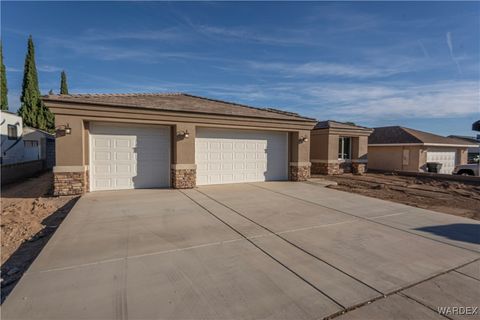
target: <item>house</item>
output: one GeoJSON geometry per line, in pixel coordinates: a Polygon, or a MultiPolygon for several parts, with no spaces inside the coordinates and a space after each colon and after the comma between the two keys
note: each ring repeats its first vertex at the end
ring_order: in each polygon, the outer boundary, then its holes
{"type": "Polygon", "coordinates": [[[89,191],[163,187],[190,188],[200,185],[277,180],[306,180],[310,174],[310,131],[316,124],[316,120],[293,113],[267,108],[258,108],[181,93],[159,94],[99,94],[51,95],[41,98],[54,114],[57,128],[56,163],[54,170],[54,191],[55,195],[80,194],[89,191]]]}
{"type": "Polygon", "coordinates": [[[2,165],[15,164],[38,160],[44,160],[46,168],[50,169],[53,168],[55,158],[54,154],[55,150],[55,139],[54,135],[39,129],[28,127],[23,127],[23,122],[21,117],[13,113],[6,111],[0,111],[1,115],[1,161],[2,165]]]}
{"type": "Polygon", "coordinates": [[[476,136],[478,137],[468,136],[450,135],[449,138],[452,138],[462,140],[469,144],[476,144],[476,146],[474,147],[469,147],[467,150],[468,154],[468,158],[467,162],[470,163],[476,163],[476,159],[478,159],[480,155],[480,134],[476,136]]]}
{"type": "Polygon", "coordinates": [[[427,172],[427,162],[438,162],[443,165],[439,173],[451,174],[456,164],[467,164],[467,149],[476,146],[462,140],[445,137],[426,132],[399,126],[390,126],[386,127],[374,128],[374,132],[370,136],[368,142],[369,166],[370,169],[398,171],[406,171],[427,172]]]}
{"type": "Polygon", "coordinates": [[[15,114],[7,111],[0,111],[1,119],[0,118],[1,140],[1,164],[12,164],[22,162],[24,162],[24,145],[22,140],[23,128],[23,122],[22,118],[15,114]]]}
{"type": "Polygon", "coordinates": [[[1,134],[1,183],[4,184],[16,181],[19,179],[29,177],[41,171],[52,169],[55,161],[55,136],[49,133],[38,129],[23,126],[22,118],[15,114],[7,111],[0,111],[1,118],[0,122],[1,134]]]}
{"type": "Polygon", "coordinates": [[[368,128],[359,126],[349,123],[345,123],[330,120],[318,122],[311,133],[310,156],[310,160],[312,164],[311,170],[312,174],[340,174],[346,172],[351,172],[361,174],[365,171],[368,162],[367,155],[368,138],[373,130],[368,128]]]}

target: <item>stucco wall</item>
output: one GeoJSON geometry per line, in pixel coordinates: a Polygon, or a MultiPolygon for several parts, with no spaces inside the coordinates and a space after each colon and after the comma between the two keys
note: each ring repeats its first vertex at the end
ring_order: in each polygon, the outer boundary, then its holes
{"type": "Polygon", "coordinates": [[[401,170],[402,166],[403,148],[401,147],[380,147],[368,146],[368,168],[372,169],[385,170],[401,170]]]}
{"type": "MultiPolygon", "coordinates": [[[[370,145],[368,148],[368,167],[372,169],[387,170],[412,171],[416,172],[421,171],[426,171],[427,153],[429,147],[421,146],[374,146],[370,145]],[[403,161],[403,150],[409,150],[409,160],[407,165],[403,161]]],[[[456,164],[467,164],[467,148],[452,148],[444,147],[440,149],[451,150],[457,150],[456,164]]],[[[435,147],[435,149],[439,149],[439,147],[435,147]]]]}
{"type": "MultiPolygon", "coordinates": [[[[175,117],[170,114],[162,118],[162,112],[142,111],[115,109],[116,113],[108,113],[112,108],[99,106],[95,111],[90,107],[83,113],[79,113],[76,108],[53,106],[49,106],[56,116],[56,126],[63,126],[68,124],[71,129],[71,135],[57,135],[56,151],[56,165],[54,172],[57,176],[68,177],[68,174],[82,176],[78,173],[89,172],[89,124],[96,121],[103,122],[159,125],[171,127],[172,135],[171,148],[172,152],[171,163],[172,177],[179,177],[179,181],[173,181],[171,186],[193,187],[195,183],[195,143],[196,131],[198,127],[238,128],[240,129],[285,131],[289,133],[289,165],[295,169],[290,171],[295,178],[302,179],[310,175],[310,142],[300,142],[302,137],[310,140],[310,130],[315,123],[311,121],[283,121],[268,119],[261,120],[257,119],[251,119],[235,120],[235,116],[226,116],[222,118],[215,116],[203,118],[183,114],[175,117]],[[188,131],[189,137],[185,138],[182,134],[188,131]],[[198,120],[198,122],[192,122],[187,120],[198,120]]],[[[58,190],[60,195],[70,190],[58,190]]]]}

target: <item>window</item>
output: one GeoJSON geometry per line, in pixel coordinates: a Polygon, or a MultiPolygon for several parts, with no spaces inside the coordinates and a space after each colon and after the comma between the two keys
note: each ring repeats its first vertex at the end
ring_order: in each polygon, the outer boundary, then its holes
{"type": "Polygon", "coordinates": [[[17,126],[15,125],[10,125],[9,123],[8,128],[8,139],[11,140],[17,140],[18,138],[17,126]]]}
{"type": "Polygon", "coordinates": [[[38,147],[38,141],[34,140],[24,140],[24,146],[25,148],[29,148],[38,147]]]}
{"type": "Polygon", "coordinates": [[[349,137],[340,137],[339,140],[339,147],[338,156],[339,160],[347,160],[351,159],[351,138],[349,137]]]}

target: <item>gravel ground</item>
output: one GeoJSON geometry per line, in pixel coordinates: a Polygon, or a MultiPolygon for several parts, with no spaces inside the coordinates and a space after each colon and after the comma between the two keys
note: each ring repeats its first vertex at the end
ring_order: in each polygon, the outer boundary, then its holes
{"type": "Polygon", "coordinates": [[[77,198],[72,196],[58,197],[51,196],[52,173],[48,172],[26,180],[3,187],[1,193],[1,301],[3,301],[39,253],[73,206],[77,198]]]}
{"type": "Polygon", "coordinates": [[[453,181],[444,181],[423,177],[408,177],[392,175],[368,173],[361,176],[360,175],[346,174],[335,176],[317,176],[324,179],[337,182],[338,186],[330,186],[330,188],[364,195],[427,209],[470,218],[480,220],[480,186],[467,184],[453,181]]]}

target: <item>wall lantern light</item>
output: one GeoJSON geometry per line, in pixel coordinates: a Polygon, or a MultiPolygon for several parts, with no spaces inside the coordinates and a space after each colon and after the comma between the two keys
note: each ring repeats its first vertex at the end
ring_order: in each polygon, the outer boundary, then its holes
{"type": "Polygon", "coordinates": [[[72,130],[68,123],[66,125],[62,125],[55,127],[57,135],[63,136],[66,135],[70,135],[72,131],[72,130]]]}
{"type": "Polygon", "coordinates": [[[177,136],[184,139],[188,139],[189,138],[189,134],[188,130],[184,131],[179,131],[177,134],[177,136]]]}
{"type": "Polygon", "coordinates": [[[302,136],[299,140],[300,143],[308,142],[309,141],[307,136],[302,136]]]}

